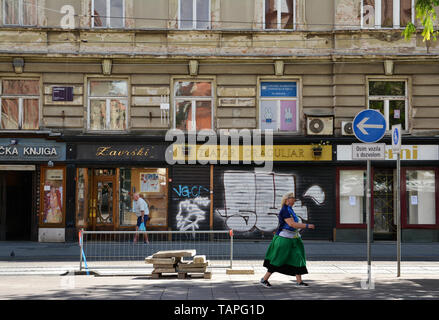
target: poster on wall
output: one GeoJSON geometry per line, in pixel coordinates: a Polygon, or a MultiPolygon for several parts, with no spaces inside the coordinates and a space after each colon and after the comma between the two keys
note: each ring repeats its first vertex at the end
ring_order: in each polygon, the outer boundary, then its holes
{"type": "Polygon", "coordinates": [[[141,173],[140,176],[140,192],[145,192],[149,193],[153,192],[157,193],[160,192],[160,186],[159,175],[156,173],[141,173]]]}
{"type": "Polygon", "coordinates": [[[280,104],[280,110],[281,114],[280,121],[280,130],[289,131],[295,131],[297,130],[296,121],[296,101],[281,101],[280,104]]]}
{"type": "Polygon", "coordinates": [[[273,130],[277,130],[278,128],[278,122],[277,124],[278,118],[278,110],[277,101],[262,101],[261,106],[260,114],[261,124],[261,129],[264,130],[272,129],[273,130]]]}
{"type": "Polygon", "coordinates": [[[54,169],[52,170],[47,170],[46,173],[44,187],[44,204],[43,219],[43,223],[50,223],[55,224],[62,223],[63,217],[63,206],[62,202],[63,196],[63,170],[54,169]]]}

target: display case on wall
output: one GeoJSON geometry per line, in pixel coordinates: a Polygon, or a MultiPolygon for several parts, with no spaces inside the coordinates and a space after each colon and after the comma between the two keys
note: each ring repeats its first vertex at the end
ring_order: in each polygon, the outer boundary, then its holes
{"type": "Polygon", "coordinates": [[[40,212],[39,221],[40,227],[65,227],[65,167],[42,167],[41,178],[41,187],[40,212]]]}

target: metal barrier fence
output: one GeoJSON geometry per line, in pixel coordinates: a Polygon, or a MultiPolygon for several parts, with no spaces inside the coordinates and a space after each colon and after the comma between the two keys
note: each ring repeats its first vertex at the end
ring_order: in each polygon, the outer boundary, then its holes
{"type": "Polygon", "coordinates": [[[232,230],[212,231],[87,231],[81,230],[79,233],[80,257],[80,271],[85,265],[86,269],[101,268],[144,268],[148,266],[144,261],[146,257],[150,256],[159,251],[172,250],[190,250],[195,249],[197,255],[205,255],[206,259],[210,261],[209,267],[232,268],[233,260],[233,234],[232,230]],[[136,233],[138,237],[137,242],[134,242],[136,233]]]}

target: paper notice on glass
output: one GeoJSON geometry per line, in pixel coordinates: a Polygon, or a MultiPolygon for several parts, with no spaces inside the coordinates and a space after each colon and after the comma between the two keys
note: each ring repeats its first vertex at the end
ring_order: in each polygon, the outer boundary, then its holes
{"type": "Polygon", "coordinates": [[[45,185],[44,187],[44,191],[50,191],[50,185],[45,185]]]}
{"type": "Polygon", "coordinates": [[[418,203],[418,198],[415,194],[415,196],[411,196],[411,204],[413,205],[417,205],[418,203]]]}
{"type": "Polygon", "coordinates": [[[356,196],[349,196],[349,203],[351,206],[355,206],[356,204],[356,196]]]}

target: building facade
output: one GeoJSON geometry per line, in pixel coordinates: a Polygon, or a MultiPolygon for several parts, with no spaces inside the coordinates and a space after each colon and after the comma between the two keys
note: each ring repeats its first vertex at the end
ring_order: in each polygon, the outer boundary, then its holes
{"type": "MultiPolygon", "coordinates": [[[[387,144],[386,160],[372,162],[372,217],[374,240],[394,240],[396,236],[396,194],[401,196],[403,241],[439,241],[438,165],[439,155],[439,42],[423,42],[420,32],[407,41],[400,33],[408,21],[415,21],[414,0],[197,0],[1,0],[0,55],[1,106],[0,125],[0,240],[75,241],[79,229],[98,230],[133,230],[136,216],[132,211],[132,194],[139,191],[150,207],[149,230],[212,230],[233,229],[237,239],[267,239],[276,231],[280,199],[285,192],[294,191],[298,200],[294,210],[306,221],[316,224],[316,230],[303,232],[304,239],[343,241],[362,241],[366,239],[365,200],[365,161],[352,160],[351,144],[359,142],[352,133],[352,120],[359,111],[369,108],[379,110],[386,118],[388,131],[382,141],[387,144]],[[273,167],[267,171],[253,158],[247,158],[241,150],[235,162],[222,160],[220,153],[204,152],[204,161],[190,161],[204,140],[190,140],[191,133],[211,130],[216,133],[214,146],[237,132],[244,134],[273,129],[273,167]],[[391,149],[390,129],[393,124],[402,124],[402,151],[401,190],[396,189],[396,158],[391,149]],[[170,129],[185,133],[183,142],[176,142],[170,129]],[[321,154],[314,150],[316,144],[323,144],[321,154]]],[[[240,145],[244,150],[244,140],[241,136],[240,145]]]]}

